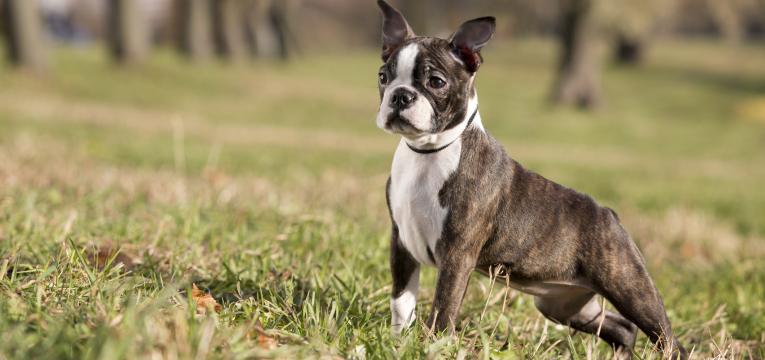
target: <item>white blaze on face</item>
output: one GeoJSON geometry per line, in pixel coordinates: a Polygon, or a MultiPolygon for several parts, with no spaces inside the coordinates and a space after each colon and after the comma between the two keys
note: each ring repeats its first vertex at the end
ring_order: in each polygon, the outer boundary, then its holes
{"type": "Polygon", "coordinates": [[[419,52],[419,48],[417,44],[409,44],[400,50],[396,59],[396,72],[394,80],[386,86],[385,90],[376,121],[379,128],[386,130],[385,126],[389,115],[395,110],[390,106],[391,96],[396,89],[400,88],[404,88],[415,93],[418,97],[413,104],[403,111],[401,111],[400,116],[406,119],[416,128],[422,132],[427,132],[431,130],[431,119],[433,114],[433,110],[428,100],[414,88],[413,83],[414,73],[416,66],[416,60],[419,52]]]}

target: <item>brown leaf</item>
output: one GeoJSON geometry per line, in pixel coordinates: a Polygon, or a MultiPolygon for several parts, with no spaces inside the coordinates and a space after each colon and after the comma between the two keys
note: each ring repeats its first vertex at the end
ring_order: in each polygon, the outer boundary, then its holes
{"type": "Polygon", "coordinates": [[[211,311],[220,312],[222,307],[210,294],[204,291],[199,289],[195,284],[192,284],[191,298],[196,304],[196,309],[197,313],[201,315],[206,315],[207,311],[211,311]]]}
{"type": "Polygon", "coordinates": [[[257,345],[265,349],[270,350],[275,349],[278,345],[278,340],[272,336],[269,335],[262,326],[260,320],[257,320],[254,326],[253,330],[257,336],[257,345]]]}
{"type": "Polygon", "coordinates": [[[272,337],[271,337],[264,335],[258,335],[257,342],[259,346],[268,350],[272,350],[276,348],[278,345],[278,341],[272,337]]]}
{"type": "Polygon", "coordinates": [[[272,282],[278,280],[283,281],[287,281],[293,278],[293,273],[292,275],[291,271],[287,270],[280,272],[275,269],[271,269],[267,275],[267,279],[272,282]]]}
{"type": "Polygon", "coordinates": [[[122,264],[125,270],[130,270],[141,262],[120,247],[116,247],[108,243],[101,245],[94,250],[88,250],[87,255],[88,261],[98,269],[103,270],[109,261],[113,258],[111,265],[113,267],[122,264]]]}

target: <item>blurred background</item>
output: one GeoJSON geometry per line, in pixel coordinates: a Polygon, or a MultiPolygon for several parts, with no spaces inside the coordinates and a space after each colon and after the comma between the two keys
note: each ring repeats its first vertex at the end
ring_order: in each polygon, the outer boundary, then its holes
{"type": "MultiPolygon", "coordinates": [[[[57,354],[61,357],[118,353],[127,356],[194,354],[208,348],[222,357],[238,355],[259,338],[233,336],[251,330],[251,321],[308,340],[295,348],[350,357],[362,347],[369,353],[387,353],[395,344],[387,335],[387,253],[389,224],[383,189],[398,139],[375,128],[381,20],[373,0],[0,0],[0,270],[0,330],[8,340],[0,344],[0,358],[57,354]],[[182,288],[192,282],[212,292],[224,308],[213,336],[204,338],[205,327],[165,312],[169,283],[182,288]],[[87,254],[125,254],[120,269],[93,274],[87,254]],[[134,326],[114,320],[128,314],[154,326],[134,326]]],[[[446,37],[463,21],[486,14],[498,17],[498,32],[483,52],[485,62],[477,76],[484,125],[517,161],[555,181],[587,193],[618,212],[645,255],[682,340],[702,355],[763,358],[765,338],[765,39],[765,0],[391,0],[405,15],[416,33],[446,37]]],[[[547,348],[561,356],[568,351],[587,353],[588,337],[577,336],[571,348],[563,329],[542,332],[534,321],[543,321],[526,298],[510,291],[512,312],[490,303],[487,318],[465,318],[468,337],[480,338],[480,330],[493,327],[512,339],[508,350],[534,357],[547,348]]],[[[476,277],[466,299],[466,309],[483,309],[489,285],[476,277]]],[[[435,274],[428,269],[422,280],[425,317],[435,274]]],[[[426,351],[415,342],[397,349],[414,355],[426,351]]]]}

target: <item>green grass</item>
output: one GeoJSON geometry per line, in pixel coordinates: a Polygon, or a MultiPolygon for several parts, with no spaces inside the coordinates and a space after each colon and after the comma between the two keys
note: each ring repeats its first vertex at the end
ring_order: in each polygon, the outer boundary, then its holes
{"type": "MultiPolygon", "coordinates": [[[[51,73],[42,77],[0,68],[0,358],[167,358],[332,357],[407,358],[457,356],[507,358],[608,358],[611,353],[604,344],[546,321],[534,310],[531,298],[474,275],[460,318],[461,331],[456,340],[431,338],[418,325],[399,339],[389,336],[388,222],[383,189],[397,139],[376,129],[373,122],[378,97],[375,83],[379,57],[372,50],[306,57],[284,65],[265,61],[239,66],[187,64],[162,51],[143,67],[116,69],[95,49],[59,49],[51,73]],[[192,283],[208,291],[223,305],[220,313],[200,317],[187,297],[192,283]],[[91,261],[95,252],[119,249],[105,268],[91,261]],[[274,350],[261,344],[259,325],[280,342],[274,350]]],[[[605,67],[604,80],[605,107],[594,114],[550,107],[546,100],[554,62],[554,45],[543,41],[521,41],[488,47],[478,82],[484,124],[516,160],[554,180],[590,194],[617,211],[645,254],[679,337],[700,358],[762,358],[765,354],[765,117],[740,109],[765,97],[765,47],[728,48],[708,43],[661,43],[652,49],[649,62],[640,68],[605,67]]],[[[423,273],[418,319],[427,317],[436,272],[431,268],[423,273]]],[[[641,334],[636,355],[643,358],[659,357],[641,334]]]]}

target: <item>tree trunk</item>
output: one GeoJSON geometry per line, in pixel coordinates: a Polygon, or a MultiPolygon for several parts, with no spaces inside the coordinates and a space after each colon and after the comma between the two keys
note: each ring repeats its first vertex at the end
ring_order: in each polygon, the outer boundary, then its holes
{"type": "Polygon", "coordinates": [[[619,64],[624,65],[637,65],[643,62],[644,48],[645,46],[644,41],[636,37],[623,34],[621,34],[616,37],[614,48],[614,61],[619,64]]]}
{"type": "Polygon", "coordinates": [[[204,61],[209,59],[212,53],[211,19],[210,14],[210,4],[208,0],[177,0],[176,5],[177,33],[178,37],[178,49],[189,61],[204,61]]]}
{"type": "Polygon", "coordinates": [[[244,8],[244,2],[240,0],[213,0],[212,4],[213,26],[213,37],[216,51],[219,56],[234,61],[240,61],[247,55],[247,48],[245,42],[245,27],[243,22],[244,18],[243,12],[244,8]]]}
{"type": "Polygon", "coordinates": [[[722,0],[707,0],[707,2],[711,15],[719,33],[726,42],[733,45],[736,45],[742,42],[745,33],[740,12],[739,4],[731,0],[720,1],[722,0]]]}
{"type": "Polygon", "coordinates": [[[2,16],[2,31],[4,35],[8,56],[10,63],[16,66],[28,68],[34,71],[43,71],[47,66],[47,55],[45,48],[41,16],[37,2],[29,0],[0,0],[0,4],[2,16]]]}
{"type": "Polygon", "coordinates": [[[277,0],[271,2],[270,17],[271,25],[275,35],[276,43],[279,57],[283,60],[288,59],[297,48],[297,42],[292,21],[294,14],[295,0],[277,0]]]}
{"type": "Polygon", "coordinates": [[[596,51],[593,36],[593,21],[592,16],[593,0],[562,0],[563,4],[561,14],[560,45],[560,55],[557,79],[554,86],[552,98],[555,103],[575,105],[580,108],[590,108],[598,106],[601,102],[601,98],[597,60],[595,56],[596,51]]]}
{"type": "Polygon", "coordinates": [[[271,0],[246,0],[246,7],[244,16],[245,38],[248,48],[253,56],[276,56],[275,41],[273,32],[270,27],[269,10],[271,6],[271,0]]]}
{"type": "Polygon", "coordinates": [[[146,57],[149,46],[149,42],[147,25],[145,21],[145,16],[140,12],[139,3],[135,0],[109,0],[108,5],[108,19],[107,24],[109,31],[109,49],[113,59],[119,63],[127,64],[140,62],[146,57]]]}

